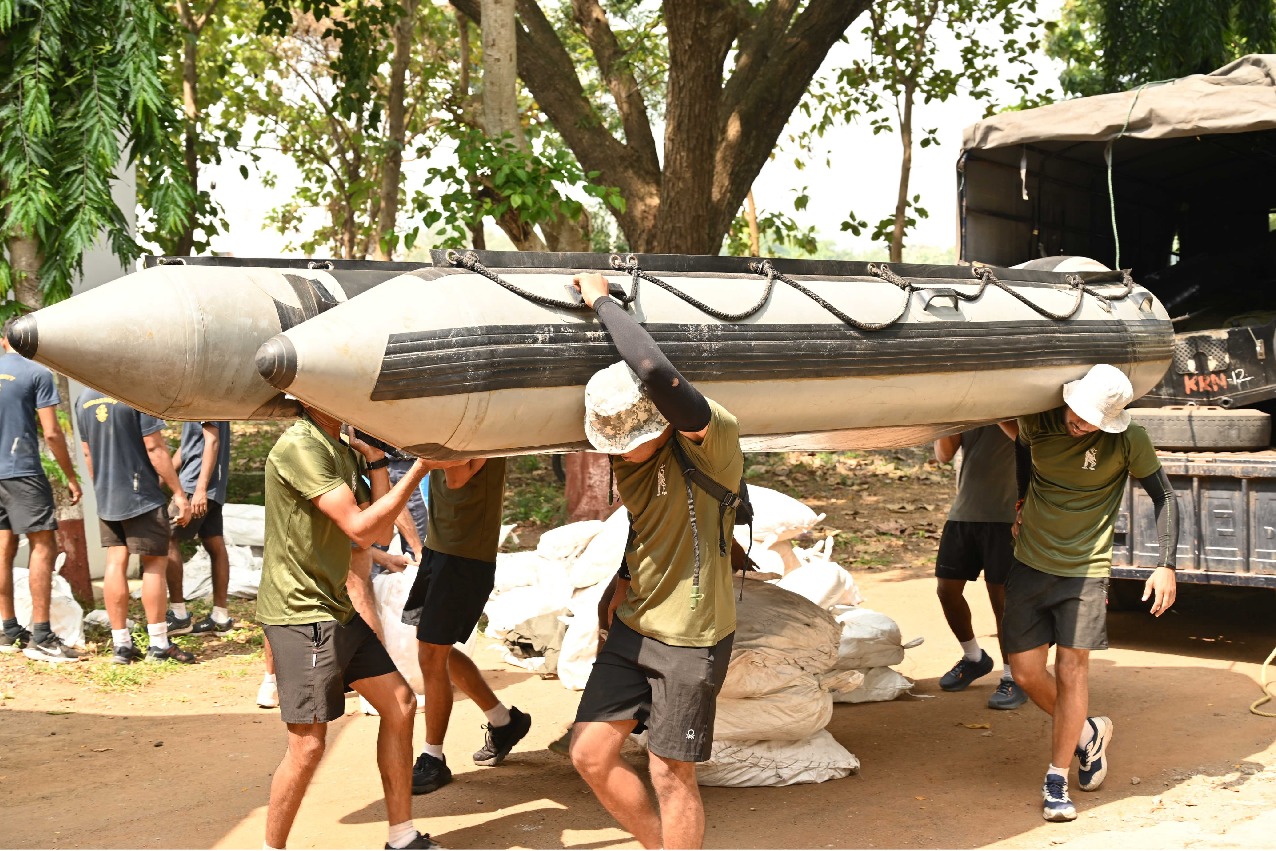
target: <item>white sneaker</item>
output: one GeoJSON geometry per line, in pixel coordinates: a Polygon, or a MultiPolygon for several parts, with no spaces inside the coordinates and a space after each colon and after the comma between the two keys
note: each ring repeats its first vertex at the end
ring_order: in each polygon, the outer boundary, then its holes
{"type": "Polygon", "coordinates": [[[359,697],[361,712],[366,716],[378,716],[379,714],[377,710],[361,695],[359,697]]]}
{"type": "Polygon", "coordinates": [[[263,681],[259,688],[256,699],[256,703],[260,708],[269,709],[278,708],[279,703],[277,683],[269,681],[263,681]]]}

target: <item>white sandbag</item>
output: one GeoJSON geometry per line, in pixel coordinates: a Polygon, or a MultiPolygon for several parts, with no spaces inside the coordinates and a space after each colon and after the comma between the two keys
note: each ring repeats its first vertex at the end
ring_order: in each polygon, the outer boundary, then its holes
{"type": "MultiPolygon", "coordinates": [[[[107,612],[103,609],[96,609],[84,616],[83,622],[85,626],[92,625],[107,629],[111,628],[110,620],[107,612]]],[[[130,618],[126,618],[126,628],[131,630],[136,626],[136,622],[130,618]]]]}
{"type": "Polygon", "coordinates": [[[864,681],[861,686],[847,693],[832,696],[836,703],[855,703],[893,700],[910,690],[913,685],[912,681],[888,667],[878,667],[863,671],[864,681]]]}
{"type": "Polygon", "coordinates": [[[538,585],[514,588],[489,600],[483,610],[488,619],[484,634],[503,641],[514,627],[532,618],[551,613],[565,613],[571,590],[565,583],[551,582],[538,585]]]}
{"type": "Polygon", "coordinates": [[[558,566],[544,557],[537,551],[523,551],[511,553],[497,553],[495,565],[493,595],[504,593],[514,588],[539,585],[542,571],[553,572],[558,566]]]}
{"type": "Polygon", "coordinates": [[[567,606],[569,613],[573,616],[593,617],[597,621],[597,612],[600,600],[610,583],[611,576],[592,586],[585,588],[578,588],[573,590],[567,606]]]}
{"type": "Polygon", "coordinates": [[[863,685],[866,676],[859,670],[849,670],[835,669],[817,677],[821,688],[833,695],[835,702],[839,702],[838,697],[847,694],[863,685]]]}
{"type": "Polygon", "coordinates": [[[594,612],[567,618],[568,626],[557,663],[557,674],[563,686],[571,690],[583,690],[596,658],[599,635],[598,621],[594,612]]]}
{"type": "Polygon", "coordinates": [[[201,546],[197,547],[193,556],[183,564],[183,574],[182,593],[184,600],[188,601],[208,597],[213,593],[210,554],[201,546]]]}
{"type": "MultiPolygon", "coordinates": [[[[261,558],[254,555],[250,546],[226,544],[230,568],[227,592],[229,596],[246,599],[256,599],[261,579],[261,558]]],[[[183,596],[186,601],[209,597],[213,593],[210,556],[203,547],[199,546],[194,554],[183,566],[183,596]]],[[[132,595],[136,598],[140,597],[140,586],[132,595]]]]}
{"type": "Polygon", "coordinates": [[[789,590],[811,601],[821,608],[828,609],[835,605],[854,604],[863,600],[850,573],[834,562],[828,561],[812,561],[787,573],[774,584],[789,590]]]}
{"type": "Polygon", "coordinates": [[[748,740],[784,740],[793,741],[807,738],[826,727],[832,717],[833,697],[821,688],[815,676],[805,673],[783,689],[757,697],[747,698],[718,698],[714,733],[715,739],[748,740]]]}
{"type": "Polygon", "coordinates": [[[718,697],[736,699],[758,697],[788,688],[798,679],[809,675],[799,667],[780,661],[774,656],[755,650],[748,649],[733,653],[718,697]]]}
{"type": "MultiPolygon", "coordinates": [[[[371,578],[373,598],[382,627],[383,644],[397,668],[417,695],[422,695],[424,691],[418,656],[418,645],[415,628],[402,622],[403,608],[417,574],[418,566],[410,563],[402,572],[381,572],[371,578]]],[[[472,657],[477,635],[476,628],[466,641],[453,646],[472,657]]]]}
{"type": "MultiPolygon", "coordinates": [[[[750,483],[748,489],[749,497],[754,513],[754,521],[752,527],[752,537],[755,542],[763,542],[764,546],[794,538],[811,530],[824,518],[825,514],[816,514],[813,510],[796,499],[774,490],[750,483]]],[[[737,540],[747,547],[748,526],[736,526],[737,540]]]]}
{"type": "Polygon", "coordinates": [[[843,626],[839,646],[837,667],[845,669],[863,669],[885,667],[898,664],[906,657],[899,627],[893,619],[881,613],[862,607],[846,607],[833,611],[834,617],[843,626]]]}
{"type": "Polygon", "coordinates": [[[231,546],[264,547],[265,539],[265,508],[261,505],[226,503],[222,508],[223,520],[223,533],[226,545],[231,546]]]}
{"type": "Polygon", "coordinates": [[[733,645],[733,654],[753,650],[772,656],[776,661],[793,665],[813,674],[823,673],[836,666],[841,627],[828,612],[795,593],[766,583],[747,583],[741,600],[737,602],[737,629],[733,645]]]}
{"type": "Polygon", "coordinates": [[[544,557],[552,560],[571,561],[579,557],[604,526],[604,522],[600,520],[587,520],[568,524],[545,532],[539,540],[536,551],[544,557]]]}
{"type": "Polygon", "coordinates": [[[590,587],[610,578],[617,570],[624,554],[629,528],[627,512],[622,508],[612,514],[604,523],[583,551],[568,567],[568,577],[574,587],[579,588],[590,587]]]}
{"type": "MultiPolygon", "coordinates": [[[[65,554],[59,554],[51,582],[50,617],[50,629],[68,646],[82,646],[84,642],[83,622],[85,613],[75,599],[69,584],[57,571],[65,561],[65,554]]],[[[32,622],[32,601],[29,584],[29,572],[27,568],[14,567],[12,573],[14,614],[22,626],[30,629],[32,622]]]]}
{"type": "Polygon", "coordinates": [[[797,741],[740,741],[714,740],[710,760],[697,765],[698,785],[737,787],[781,786],[808,783],[818,783],[845,777],[857,772],[860,766],[859,760],[834,739],[826,730],[820,730],[809,738],[797,741]]]}

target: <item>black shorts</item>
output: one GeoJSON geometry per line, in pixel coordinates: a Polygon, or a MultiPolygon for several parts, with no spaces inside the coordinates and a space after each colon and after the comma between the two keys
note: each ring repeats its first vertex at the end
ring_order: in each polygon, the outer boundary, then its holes
{"type": "MultiPolygon", "coordinates": [[[[222,505],[212,499],[208,499],[206,514],[201,517],[192,516],[189,522],[184,526],[171,525],[172,537],[177,540],[193,540],[197,534],[202,541],[223,536],[223,516],[222,505]]],[[[191,499],[192,495],[187,494],[187,499],[191,499]]]]}
{"type": "Polygon", "coordinates": [[[426,546],[414,583],[405,602],[402,618],[404,624],[416,627],[418,641],[429,644],[448,645],[467,641],[479,620],[494,586],[495,563],[436,552],[426,546]]]}
{"type": "Polygon", "coordinates": [[[1005,653],[1020,653],[1050,644],[1080,649],[1101,650],[1109,648],[1106,630],[1106,600],[1109,582],[1108,577],[1060,577],[1037,570],[1015,560],[1006,583],[1005,609],[1001,626],[1001,639],[1005,653]]]}
{"type": "Polygon", "coordinates": [[[130,554],[145,556],[167,556],[170,538],[169,518],[166,506],[161,506],[134,517],[116,521],[100,519],[100,533],[102,546],[106,548],[126,546],[130,554]]]}
{"type": "Polygon", "coordinates": [[[343,625],[334,620],[298,625],[264,625],[263,629],[273,654],[282,720],[289,724],[328,723],[344,715],[346,691],[357,681],[397,672],[395,665],[371,628],[356,613],[349,622],[343,625]]]}
{"type": "Polygon", "coordinates": [[[1013,558],[1014,543],[1010,523],[947,521],[943,528],[936,561],[935,576],[944,579],[975,581],[983,571],[987,583],[1000,585],[1005,583],[1013,558]]]}
{"type": "Polygon", "coordinates": [[[669,645],[640,634],[615,617],[605,643],[592,668],[576,716],[576,722],[639,721],[635,732],[649,728],[648,746],[652,753],[667,759],[688,762],[706,761],[711,755],[717,698],[730,660],[734,633],[711,647],[685,647],[669,645]]]}
{"type": "Polygon", "coordinates": [[[56,530],[58,526],[56,519],[55,503],[49,480],[43,475],[32,475],[0,480],[0,531],[11,531],[16,534],[56,530]]]}

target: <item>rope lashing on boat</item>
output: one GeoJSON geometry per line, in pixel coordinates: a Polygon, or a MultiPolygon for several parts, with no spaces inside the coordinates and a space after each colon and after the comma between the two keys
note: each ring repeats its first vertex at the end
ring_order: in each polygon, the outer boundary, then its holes
{"type": "Polygon", "coordinates": [[[635,256],[631,254],[622,259],[619,255],[612,255],[610,261],[613,268],[631,275],[632,281],[631,295],[636,298],[638,293],[640,281],[644,280],[662,288],[694,307],[719,321],[730,322],[737,322],[758,313],[769,300],[774,287],[774,281],[769,281],[760,299],[751,307],[738,313],[730,313],[716,309],[698,300],[663,280],[641,270],[635,256]]]}
{"type": "Polygon", "coordinates": [[[883,264],[879,267],[869,263],[868,269],[870,273],[901,289],[904,297],[900,310],[893,318],[879,323],[862,322],[846,314],[814,292],[800,283],[777,271],[768,260],[749,263],[750,270],[766,277],[771,284],[778,280],[792,287],[809,298],[845,324],[860,330],[872,331],[884,329],[898,322],[906,313],[911,293],[917,287],[895,274],[883,264]]]}
{"type": "Polygon", "coordinates": [[[1119,293],[1111,295],[1103,293],[1087,285],[1079,275],[1068,275],[1064,278],[1069,288],[1075,292],[1076,298],[1068,312],[1058,313],[1035,303],[998,278],[989,266],[972,267],[972,275],[980,280],[981,286],[973,293],[952,292],[954,298],[964,301],[972,301],[981,297],[989,285],[996,286],[1042,316],[1058,321],[1069,319],[1077,313],[1081,306],[1084,296],[1088,294],[1101,302],[1107,310],[1111,311],[1111,302],[1127,298],[1133,290],[1134,282],[1127,270],[1121,270],[1123,290],[1119,293]]]}
{"type": "MultiPolygon", "coordinates": [[[[584,301],[579,302],[553,298],[533,293],[505,280],[482,264],[475,253],[471,251],[462,253],[449,249],[445,255],[446,260],[454,265],[463,267],[490,280],[514,294],[534,303],[547,307],[578,311],[592,310],[584,301]]],[[[636,287],[633,293],[614,295],[623,305],[630,305],[637,297],[636,287]]]]}

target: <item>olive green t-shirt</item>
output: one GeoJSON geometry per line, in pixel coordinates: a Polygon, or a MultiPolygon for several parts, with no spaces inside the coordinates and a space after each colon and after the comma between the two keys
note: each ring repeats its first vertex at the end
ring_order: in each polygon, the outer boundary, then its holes
{"type": "Polygon", "coordinates": [[[433,470],[429,477],[428,528],[426,546],[435,552],[487,562],[495,562],[499,540],[506,473],[506,458],[491,458],[460,488],[448,489],[444,470],[433,470]]]}
{"type": "Polygon", "coordinates": [[[1142,479],[1159,471],[1160,462],[1144,428],[1134,423],[1123,433],[1115,434],[1097,431],[1076,439],[1067,432],[1063,407],[1042,413],[1019,418],[1019,439],[1031,448],[1032,466],[1031,479],[1022,510],[1022,522],[1015,548],[1015,557],[1024,564],[1051,575],[1074,577],[1107,577],[1110,573],[1114,526],[1128,476],[1142,479]]]}
{"type": "Polygon", "coordinates": [[[716,644],[736,629],[736,609],[731,580],[730,542],[735,510],[726,511],[724,521],[728,552],[724,556],[719,549],[719,502],[692,483],[701,565],[699,588],[703,596],[692,609],[694,558],[693,536],[684,475],[673,453],[672,440],[679,440],[692,464],[731,491],[737,492],[744,467],[736,418],[715,402],[709,402],[713,414],[704,439],[699,445],[677,433],[648,461],[638,464],[614,456],[613,465],[619,495],[633,518],[634,540],[625,557],[632,577],[627,596],[616,615],[628,626],[643,635],[674,646],[707,647],[716,644]]]}
{"type": "Polygon", "coordinates": [[[370,491],[362,476],[367,464],[362,456],[343,442],[332,439],[308,417],[302,417],[281,436],[269,454],[265,468],[265,542],[257,608],[258,619],[262,624],[285,625],[335,620],[344,624],[351,619],[354,609],[345,586],[350,566],[352,542],[334,521],[321,512],[312,500],[344,484],[350,487],[358,504],[369,502],[370,491]]]}

